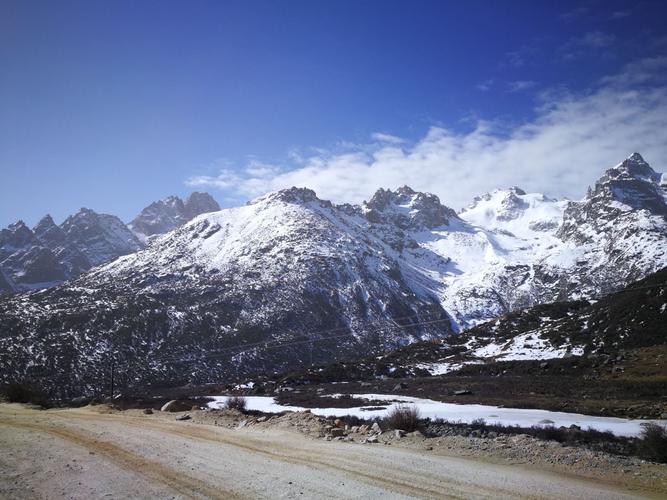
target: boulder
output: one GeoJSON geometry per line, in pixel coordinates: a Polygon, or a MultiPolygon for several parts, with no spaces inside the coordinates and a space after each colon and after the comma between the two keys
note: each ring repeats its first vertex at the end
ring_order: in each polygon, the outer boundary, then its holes
{"type": "Polygon", "coordinates": [[[382,432],[381,428],[377,422],[374,422],[371,427],[371,430],[376,433],[378,433],[378,434],[382,432]]]}
{"type": "Polygon", "coordinates": [[[400,439],[406,435],[406,432],[400,429],[396,429],[394,432],[395,437],[400,439]]]}
{"type": "Polygon", "coordinates": [[[147,408],[143,410],[143,413],[149,415],[153,414],[153,410],[151,408],[147,408]]]}
{"type": "Polygon", "coordinates": [[[344,429],[337,427],[333,428],[329,431],[329,432],[332,437],[341,437],[345,436],[345,432],[344,429]]]}
{"type": "Polygon", "coordinates": [[[182,401],[176,400],[171,400],[162,406],[161,411],[166,412],[174,412],[189,411],[192,406],[182,401]]]}

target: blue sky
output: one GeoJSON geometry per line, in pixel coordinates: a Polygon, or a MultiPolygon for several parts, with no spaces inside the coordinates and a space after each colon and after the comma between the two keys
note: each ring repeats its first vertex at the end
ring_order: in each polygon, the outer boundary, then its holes
{"type": "Polygon", "coordinates": [[[322,197],[342,201],[361,201],[379,187],[395,187],[404,183],[435,192],[455,209],[487,189],[517,184],[554,195],[580,196],[603,170],[638,148],[659,171],[667,160],[665,129],[667,118],[667,4],[660,2],[421,1],[192,1],[62,1],[0,0],[0,226],[21,218],[31,225],[48,212],[59,222],[82,206],[130,220],[145,204],[168,195],[208,189],[222,205],[232,206],[270,190],[295,184],[313,187],[322,197]]]}

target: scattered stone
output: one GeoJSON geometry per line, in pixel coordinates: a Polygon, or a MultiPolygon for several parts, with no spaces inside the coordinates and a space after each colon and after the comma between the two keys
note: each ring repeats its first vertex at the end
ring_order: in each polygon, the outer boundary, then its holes
{"type": "Polygon", "coordinates": [[[405,382],[401,382],[394,386],[393,391],[399,391],[399,390],[407,388],[407,384],[403,383],[405,382]]]}
{"type": "Polygon", "coordinates": [[[151,408],[147,408],[143,410],[143,413],[147,415],[149,415],[153,414],[153,410],[151,408]]]}
{"type": "Polygon", "coordinates": [[[241,429],[245,427],[247,425],[248,421],[249,420],[243,420],[238,424],[237,429],[241,429]]]}
{"type": "Polygon", "coordinates": [[[382,432],[381,428],[377,422],[374,422],[371,427],[371,430],[376,433],[380,434],[382,432]]]}
{"type": "Polygon", "coordinates": [[[406,435],[406,432],[400,429],[396,429],[394,432],[395,437],[400,439],[406,435]]]}
{"type": "Polygon", "coordinates": [[[338,428],[344,428],[345,426],[345,422],[340,419],[336,419],[334,422],[334,426],[338,428]]]}
{"type": "Polygon", "coordinates": [[[330,435],[334,437],[342,437],[346,434],[345,433],[344,429],[337,427],[330,429],[330,435]]]}
{"type": "Polygon", "coordinates": [[[367,443],[377,443],[378,441],[378,439],[376,435],[368,437],[365,441],[367,443]]]}
{"type": "Polygon", "coordinates": [[[267,416],[262,416],[257,419],[257,422],[266,422],[264,421],[268,420],[268,417],[267,416]]]}
{"type": "Polygon", "coordinates": [[[179,416],[175,419],[178,421],[184,421],[192,419],[190,418],[192,417],[188,414],[186,414],[184,415],[179,416]]]}
{"type": "Polygon", "coordinates": [[[465,389],[461,390],[457,390],[453,392],[453,395],[457,396],[462,395],[468,395],[472,394],[472,391],[465,389]]]}
{"type": "Polygon", "coordinates": [[[195,405],[192,406],[190,411],[197,411],[201,409],[199,406],[195,405]]]}

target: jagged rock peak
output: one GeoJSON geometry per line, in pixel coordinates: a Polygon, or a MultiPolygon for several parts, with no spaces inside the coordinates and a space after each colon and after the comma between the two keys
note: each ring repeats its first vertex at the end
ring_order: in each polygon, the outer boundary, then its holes
{"type": "Polygon", "coordinates": [[[645,209],[658,214],[667,215],[667,205],[663,190],[660,184],[662,176],[651,168],[649,164],[644,160],[640,154],[635,152],[621,163],[607,170],[601,178],[597,181],[593,190],[589,191],[584,201],[597,204],[617,201],[634,209],[645,209]]]}
{"type": "Polygon", "coordinates": [[[65,239],[65,235],[61,228],[57,225],[56,225],[51,216],[47,214],[34,226],[33,231],[37,238],[44,241],[61,241],[65,239]]]}
{"type": "Polygon", "coordinates": [[[613,235],[636,224],[635,219],[641,215],[646,224],[655,224],[648,219],[655,217],[667,219],[667,197],[661,183],[661,174],[655,172],[639,153],[634,153],[624,161],[608,170],[597,180],[593,189],[589,189],[585,198],[579,202],[570,202],[564,213],[563,224],[556,235],[565,241],[570,240],[582,245],[601,235],[613,235]],[[629,219],[625,224],[621,222],[621,217],[629,219]]]}
{"type": "Polygon", "coordinates": [[[219,211],[221,208],[214,198],[209,194],[205,192],[193,192],[185,199],[184,206],[187,213],[192,218],[203,213],[219,211]]]}
{"type": "Polygon", "coordinates": [[[219,211],[221,206],[207,193],[193,192],[183,201],[179,196],[169,196],[161,200],[152,203],[143,209],[140,214],[128,225],[141,240],[145,240],[149,237],[158,234],[164,234],[184,224],[200,214],[219,211]]]}
{"type": "Polygon", "coordinates": [[[660,174],[655,172],[639,153],[635,152],[618,165],[606,171],[604,176],[599,180],[603,181],[607,178],[612,179],[623,177],[630,177],[642,180],[649,180],[652,182],[658,182],[660,179],[660,174]]]}
{"type": "Polygon", "coordinates": [[[18,247],[31,243],[35,239],[35,235],[29,227],[21,220],[20,220],[7,226],[7,228],[2,230],[0,234],[0,243],[5,244],[9,244],[13,246],[18,247]]]}
{"type": "Polygon", "coordinates": [[[419,227],[425,227],[431,229],[439,226],[448,225],[451,220],[458,218],[454,210],[441,204],[439,198],[434,194],[414,191],[410,186],[403,186],[394,191],[380,188],[369,201],[362,205],[367,218],[372,222],[393,223],[404,229],[419,227]]]}

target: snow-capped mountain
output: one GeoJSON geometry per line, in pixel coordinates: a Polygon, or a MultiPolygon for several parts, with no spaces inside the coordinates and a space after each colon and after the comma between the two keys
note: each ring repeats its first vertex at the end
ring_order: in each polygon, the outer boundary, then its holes
{"type": "Polygon", "coordinates": [[[41,376],[40,365],[64,378],[59,385],[82,384],[81,390],[96,391],[111,353],[126,370],[133,384],[203,382],[259,371],[282,369],[296,363],[358,357],[421,339],[440,338],[525,306],[558,300],[596,296],[667,265],[664,187],[659,176],[636,154],[605,173],[591,193],[579,204],[557,201],[515,188],[482,196],[458,215],[435,196],[403,187],[395,191],[381,190],[360,206],[331,204],[307,189],[294,188],[271,193],[242,207],[203,214],[172,232],[151,238],[145,250],[123,256],[59,287],[0,300],[0,324],[5,325],[0,346],[13,376],[41,376]],[[586,223],[597,234],[583,241],[570,227],[586,233],[586,223]],[[612,225],[608,220],[618,209],[623,216],[612,225]],[[635,246],[643,250],[623,257],[635,246]],[[643,200],[628,202],[637,192],[643,200]]]}
{"type": "Polygon", "coordinates": [[[205,213],[219,211],[221,206],[207,193],[194,192],[184,201],[177,196],[170,196],[147,206],[128,226],[141,241],[145,242],[148,237],[158,234],[164,234],[178,227],[191,220],[198,215],[205,213]]]}
{"type": "Polygon", "coordinates": [[[116,258],[143,249],[148,236],[168,232],[190,220],[201,213],[216,211],[220,208],[208,193],[193,193],[183,202],[180,198],[172,196],[148,206],[127,226],[115,216],[97,213],[86,208],[69,217],[61,225],[56,225],[51,216],[46,214],[31,231],[21,220],[0,231],[0,292],[14,292],[51,287],[78,276],[92,267],[108,262],[116,258]]]}

